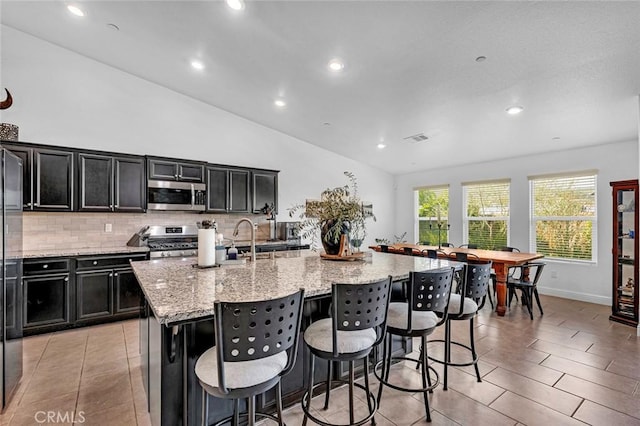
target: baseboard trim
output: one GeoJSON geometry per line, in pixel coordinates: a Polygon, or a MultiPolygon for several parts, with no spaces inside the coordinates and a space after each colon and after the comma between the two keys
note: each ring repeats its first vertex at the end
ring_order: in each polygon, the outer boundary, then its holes
{"type": "Polygon", "coordinates": [[[538,286],[538,290],[540,294],[542,294],[564,298],[569,299],[576,300],[598,304],[605,305],[611,305],[612,301],[611,297],[588,294],[564,290],[553,288],[538,286]]]}

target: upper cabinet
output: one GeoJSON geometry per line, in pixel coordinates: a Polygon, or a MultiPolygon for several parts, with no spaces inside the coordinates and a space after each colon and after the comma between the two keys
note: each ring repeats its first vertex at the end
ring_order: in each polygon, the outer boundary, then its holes
{"type": "Polygon", "coordinates": [[[148,165],[149,179],[158,180],[181,181],[199,183],[204,183],[204,163],[175,161],[170,159],[164,159],[148,157],[148,165]]]}
{"type": "Polygon", "coordinates": [[[74,153],[70,151],[23,146],[5,145],[3,146],[14,153],[23,160],[23,196],[24,210],[65,211],[72,211],[74,207],[74,153]]]}
{"type": "Polygon", "coordinates": [[[264,213],[267,208],[273,207],[275,213],[277,213],[278,176],[278,172],[272,171],[253,170],[252,173],[252,179],[253,197],[252,201],[253,207],[253,213],[264,213]]]}
{"type": "Polygon", "coordinates": [[[80,153],[78,157],[79,181],[79,195],[78,210],[83,211],[122,212],[144,212],[146,204],[146,196],[145,161],[144,157],[126,156],[114,156],[80,153]]]}
{"type": "Polygon", "coordinates": [[[230,168],[222,166],[215,166],[209,165],[207,169],[207,211],[211,212],[228,213],[248,213],[251,211],[250,182],[251,171],[247,169],[230,168]]]}

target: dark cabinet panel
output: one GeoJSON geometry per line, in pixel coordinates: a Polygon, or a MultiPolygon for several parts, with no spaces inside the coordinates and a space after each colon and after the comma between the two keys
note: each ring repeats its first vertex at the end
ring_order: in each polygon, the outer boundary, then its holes
{"type": "Polygon", "coordinates": [[[230,182],[229,201],[229,212],[250,212],[250,172],[247,170],[230,170],[229,175],[230,182]]]}
{"type": "Polygon", "coordinates": [[[113,162],[111,157],[93,155],[81,153],[79,157],[80,183],[79,181],[80,205],[79,210],[102,211],[112,211],[112,203],[113,162]]]}
{"type": "Polygon", "coordinates": [[[34,149],[33,155],[34,165],[34,209],[50,210],[73,211],[73,153],[71,152],[38,149],[34,149]]]}
{"type": "Polygon", "coordinates": [[[149,158],[148,163],[149,179],[159,180],[182,181],[204,183],[204,164],[174,161],[166,159],[161,159],[149,158]]]}
{"type": "Polygon", "coordinates": [[[29,277],[23,277],[24,301],[24,325],[25,329],[38,326],[69,323],[70,321],[70,310],[69,273],[29,277]]]}
{"type": "Polygon", "coordinates": [[[264,213],[262,210],[266,207],[273,207],[275,212],[277,213],[277,184],[278,174],[277,172],[263,171],[253,171],[252,174],[253,202],[253,213],[264,213]]]}
{"type": "Polygon", "coordinates": [[[136,312],[140,310],[141,290],[133,272],[131,269],[114,270],[114,277],[116,301],[115,313],[132,312],[136,312]]]}
{"type": "Polygon", "coordinates": [[[79,211],[104,211],[143,212],[145,208],[145,181],[144,158],[115,157],[80,153],[79,158],[79,174],[80,178],[79,187],[79,211]]]}
{"type": "Polygon", "coordinates": [[[85,272],[76,274],[77,298],[77,319],[80,320],[98,317],[109,316],[113,314],[113,271],[100,271],[96,272],[85,272]]]}
{"type": "Polygon", "coordinates": [[[23,184],[23,210],[31,210],[33,201],[32,186],[32,149],[19,146],[7,145],[2,145],[22,160],[23,184]]]}
{"type": "Polygon", "coordinates": [[[143,158],[120,158],[116,157],[114,160],[114,174],[115,180],[114,185],[115,189],[114,200],[114,211],[139,212],[144,212],[146,208],[146,192],[145,163],[143,158]]]}
{"type": "Polygon", "coordinates": [[[74,155],[72,151],[67,151],[9,144],[5,146],[23,161],[23,210],[72,211],[74,206],[73,198],[74,194],[74,155]]]}
{"type": "Polygon", "coordinates": [[[207,195],[208,199],[207,204],[207,210],[211,212],[227,212],[229,207],[228,198],[229,200],[229,173],[228,169],[208,167],[207,170],[207,195]]]}

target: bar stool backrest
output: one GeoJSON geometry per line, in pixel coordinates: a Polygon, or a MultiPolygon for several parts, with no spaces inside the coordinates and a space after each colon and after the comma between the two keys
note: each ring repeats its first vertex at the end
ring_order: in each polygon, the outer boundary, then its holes
{"type": "Polygon", "coordinates": [[[468,259],[465,268],[462,293],[463,297],[467,297],[472,299],[479,304],[478,309],[481,309],[484,304],[487,293],[490,280],[492,261],[484,261],[468,259]]]}
{"type": "Polygon", "coordinates": [[[412,311],[433,311],[441,318],[446,317],[448,308],[452,285],[454,272],[454,268],[442,268],[444,269],[421,272],[411,272],[409,283],[409,303],[408,318],[407,322],[409,330],[412,330],[411,320],[412,318],[412,311]]]}
{"type": "Polygon", "coordinates": [[[333,347],[334,355],[338,356],[337,331],[354,331],[372,328],[376,330],[377,338],[374,347],[382,341],[385,332],[391,285],[391,276],[383,280],[372,283],[362,284],[351,284],[333,283],[332,288],[333,347]]]}
{"type": "Polygon", "coordinates": [[[289,349],[287,365],[281,374],[286,374],[295,363],[300,325],[300,321],[303,304],[304,290],[300,288],[298,292],[276,299],[260,301],[231,303],[227,302],[215,302],[215,327],[216,345],[218,356],[218,373],[220,388],[225,390],[224,362],[251,361],[272,356],[289,349]]]}

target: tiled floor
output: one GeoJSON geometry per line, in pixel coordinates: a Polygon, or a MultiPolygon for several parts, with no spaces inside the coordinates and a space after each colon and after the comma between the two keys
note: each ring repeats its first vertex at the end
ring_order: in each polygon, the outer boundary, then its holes
{"type": "MultiPolygon", "coordinates": [[[[476,344],[481,357],[480,366],[483,382],[477,383],[470,368],[450,370],[449,391],[438,387],[430,398],[434,425],[565,425],[640,425],[640,339],[635,334],[635,329],[608,321],[609,307],[543,296],[542,301],[545,314],[542,318],[536,310],[533,322],[523,307],[515,307],[500,319],[487,308],[483,309],[476,323],[476,344]]],[[[55,411],[68,414],[67,420],[81,412],[76,424],[108,426],[149,425],[149,416],[144,410],[144,393],[139,369],[138,330],[135,320],[34,337],[25,339],[25,372],[18,393],[0,420],[1,425],[35,425],[37,412],[55,411]]],[[[385,389],[376,420],[379,426],[424,424],[423,402],[421,394],[407,394],[385,389]]],[[[321,409],[322,402],[317,397],[313,404],[317,415],[334,423],[346,420],[346,388],[332,391],[332,406],[327,412],[321,409]]],[[[391,373],[401,382],[419,385],[420,377],[412,366],[398,364],[391,373]]],[[[301,425],[301,409],[297,406],[286,411],[286,421],[289,426],[301,425]]],[[[454,325],[453,339],[467,339],[468,321],[454,325]]],[[[442,349],[434,343],[429,345],[430,355],[437,355],[442,349]]],[[[364,402],[359,400],[358,414],[364,409],[364,402]]],[[[441,329],[430,338],[443,336],[441,329]]],[[[48,424],[72,424],[62,422],[48,424]]]]}

